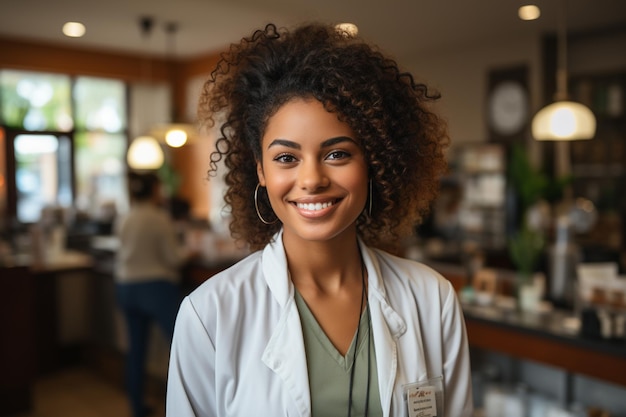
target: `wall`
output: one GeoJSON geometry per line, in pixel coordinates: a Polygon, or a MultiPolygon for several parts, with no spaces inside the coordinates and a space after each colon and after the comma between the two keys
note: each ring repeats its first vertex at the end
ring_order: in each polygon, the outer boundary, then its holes
{"type": "MultiPolygon", "coordinates": [[[[179,192],[180,196],[186,199],[191,203],[193,216],[197,218],[208,219],[210,215],[212,189],[216,181],[213,177],[209,178],[207,174],[210,164],[210,154],[213,150],[213,133],[198,132],[198,136],[190,139],[188,144],[178,149],[172,149],[171,153],[173,165],[185,180],[181,185],[179,192]]],[[[216,59],[210,58],[203,61],[195,61],[189,64],[184,78],[185,84],[181,86],[184,90],[179,96],[180,104],[186,121],[196,123],[197,103],[205,81],[216,63],[216,59]]]]}
{"type": "Polygon", "coordinates": [[[526,64],[529,68],[529,84],[531,88],[531,106],[534,111],[538,110],[540,103],[541,80],[540,39],[535,37],[522,37],[514,39],[498,39],[487,41],[478,45],[464,45],[446,50],[425,52],[404,63],[416,75],[418,80],[422,80],[439,90],[442,95],[440,108],[447,119],[453,144],[459,145],[469,143],[482,142],[487,140],[487,134],[485,109],[486,105],[487,75],[490,70],[526,64]]]}
{"type": "Polygon", "coordinates": [[[172,108],[171,88],[166,82],[156,83],[138,82],[140,83],[134,83],[130,86],[129,109],[129,135],[131,139],[141,135],[149,134],[154,127],[160,124],[171,122],[172,108]]]}
{"type": "MultiPolygon", "coordinates": [[[[98,77],[105,77],[116,78],[131,82],[145,79],[145,67],[147,57],[119,53],[108,51],[98,51],[66,47],[50,43],[38,43],[0,37],[0,68],[11,68],[15,69],[62,73],[73,75],[90,75],[98,77]]],[[[168,81],[170,74],[170,68],[167,62],[161,59],[152,59],[150,63],[150,79],[157,81],[168,81]]]]}
{"type": "MultiPolygon", "coordinates": [[[[544,88],[542,52],[542,37],[523,36],[515,39],[495,39],[476,45],[463,45],[446,50],[428,51],[404,61],[405,66],[416,75],[418,79],[426,82],[439,90],[442,95],[440,109],[448,120],[453,146],[469,143],[481,142],[487,140],[486,116],[485,111],[486,105],[487,75],[490,70],[525,64],[529,66],[529,81],[531,97],[531,115],[543,107],[544,88]]],[[[568,70],[571,75],[626,71],[626,27],[617,30],[571,36],[567,44],[568,60],[568,70]]],[[[536,158],[541,146],[529,139],[529,145],[536,158]]]]}

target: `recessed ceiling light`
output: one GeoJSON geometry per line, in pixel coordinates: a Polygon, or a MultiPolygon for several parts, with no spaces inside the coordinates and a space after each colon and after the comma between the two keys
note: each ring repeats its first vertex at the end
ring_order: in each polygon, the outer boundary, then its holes
{"type": "Polygon", "coordinates": [[[85,26],[82,23],[78,22],[68,22],[63,25],[63,29],[62,30],[65,35],[69,37],[81,37],[85,34],[86,30],[85,26]]]}
{"type": "Polygon", "coordinates": [[[355,24],[351,23],[341,23],[334,26],[339,31],[346,34],[346,35],[354,37],[358,34],[358,28],[355,24]]]}
{"type": "Polygon", "coordinates": [[[518,14],[519,18],[526,21],[535,20],[539,18],[541,14],[539,7],[535,5],[527,5],[521,6],[518,10],[518,14]]]}

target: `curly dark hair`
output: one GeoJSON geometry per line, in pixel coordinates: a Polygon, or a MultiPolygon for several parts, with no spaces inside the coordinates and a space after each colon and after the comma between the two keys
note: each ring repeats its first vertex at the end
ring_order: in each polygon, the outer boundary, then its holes
{"type": "MultiPolygon", "coordinates": [[[[388,248],[402,236],[410,233],[427,212],[438,191],[439,179],[446,169],[445,150],[449,143],[446,123],[428,107],[440,95],[429,93],[427,85],[416,82],[410,73],[400,71],[395,60],[386,56],[373,45],[326,24],[312,23],[288,31],[271,24],[234,44],[224,53],[203,89],[198,110],[200,126],[209,127],[221,123],[215,150],[212,154],[209,175],[213,175],[222,158],[228,171],[225,177],[227,188],[225,200],[232,210],[231,234],[236,239],[246,241],[254,250],[263,247],[282,226],[280,221],[267,225],[258,218],[253,199],[258,180],[255,161],[261,160],[261,140],[269,118],[284,104],[293,98],[314,98],[351,127],[360,141],[369,169],[369,176],[372,182],[372,213],[366,209],[357,220],[358,235],[369,245],[388,248]]],[[[275,219],[265,191],[259,194],[259,208],[265,219],[275,219]]]]}

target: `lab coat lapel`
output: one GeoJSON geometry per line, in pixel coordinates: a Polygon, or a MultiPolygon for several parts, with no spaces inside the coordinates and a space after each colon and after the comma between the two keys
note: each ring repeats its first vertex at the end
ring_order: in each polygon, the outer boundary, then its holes
{"type": "Polygon", "coordinates": [[[262,359],[267,366],[280,377],[293,399],[301,417],[309,417],[311,408],[306,357],[301,324],[294,298],[294,289],[289,278],[286,258],[282,244],[282,233],[279,232],[272,243],[265,248],[263,255],[263,271],[265,279],[275,299],[282,310],[278,323],[264,351],[262,359]]]}
{"type": "Polygon", "coordinates": [[[379,393],[383,412],[385,417],[390,416],[392,397],[398,370],[398,354],[397,339],[405,333],[406,325],[404,321],[387,302],[380,266],[370,249],[360,242],[362,255],[368,275],[368,297],[376,356],[379,385],[379,393]]]}
{"type": "Polygon", "coordinates": [[[267,345],[262,357],[263,362],[280,377],[293,398],[301,417],[309,417],[311,409],[307,365],[300,321],[296,305],[293,301],[287,303],[284,313],[281,317],[278,324],[267,345]]]}
{"type": "MultiPolygon", "coordinates": [[[[409,314],[419,316],[410,318],[410,323],[420,323],[419,308],[412,307],[406,311],[401,307],[394,308],[390,303],[385,287],[385,274],[389,275],[403,273],[381,265],[374,249],[367,248],[361,241],[361,250],[368,273],[369,299],[372,321],[372,328],[376,353],[381,403],[385,416],[398,414],[403,406],[402,395],[393,396],[395,389],[402,384],[424,380],[428,376],[423,344],[424,342],[421,326],[417,325],[413,327],[411,333],[416,337],[407,339],[407,323],[402,316],[409,314]],[[402,351],[398,348],[402,345],[402,351]],[[394,397],[396,401],[392,402],[394,397]]],[[[391,276],[386,279],[398,279],[391,276]]]]}

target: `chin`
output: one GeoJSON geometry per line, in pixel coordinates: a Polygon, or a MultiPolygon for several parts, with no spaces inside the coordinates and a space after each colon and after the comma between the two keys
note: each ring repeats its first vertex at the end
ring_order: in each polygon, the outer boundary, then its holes
{"type": "Polygon", "coordinates": [[[350,227],[339,229],[329,229],[322,226],[311,225],[310,227],[304,228],[285,228],[285,232],[296,239],[303,241],[320,243],[332,241],[342,237],[344,235],[356,235],[356,228],[350,228],[350,227]]]}

